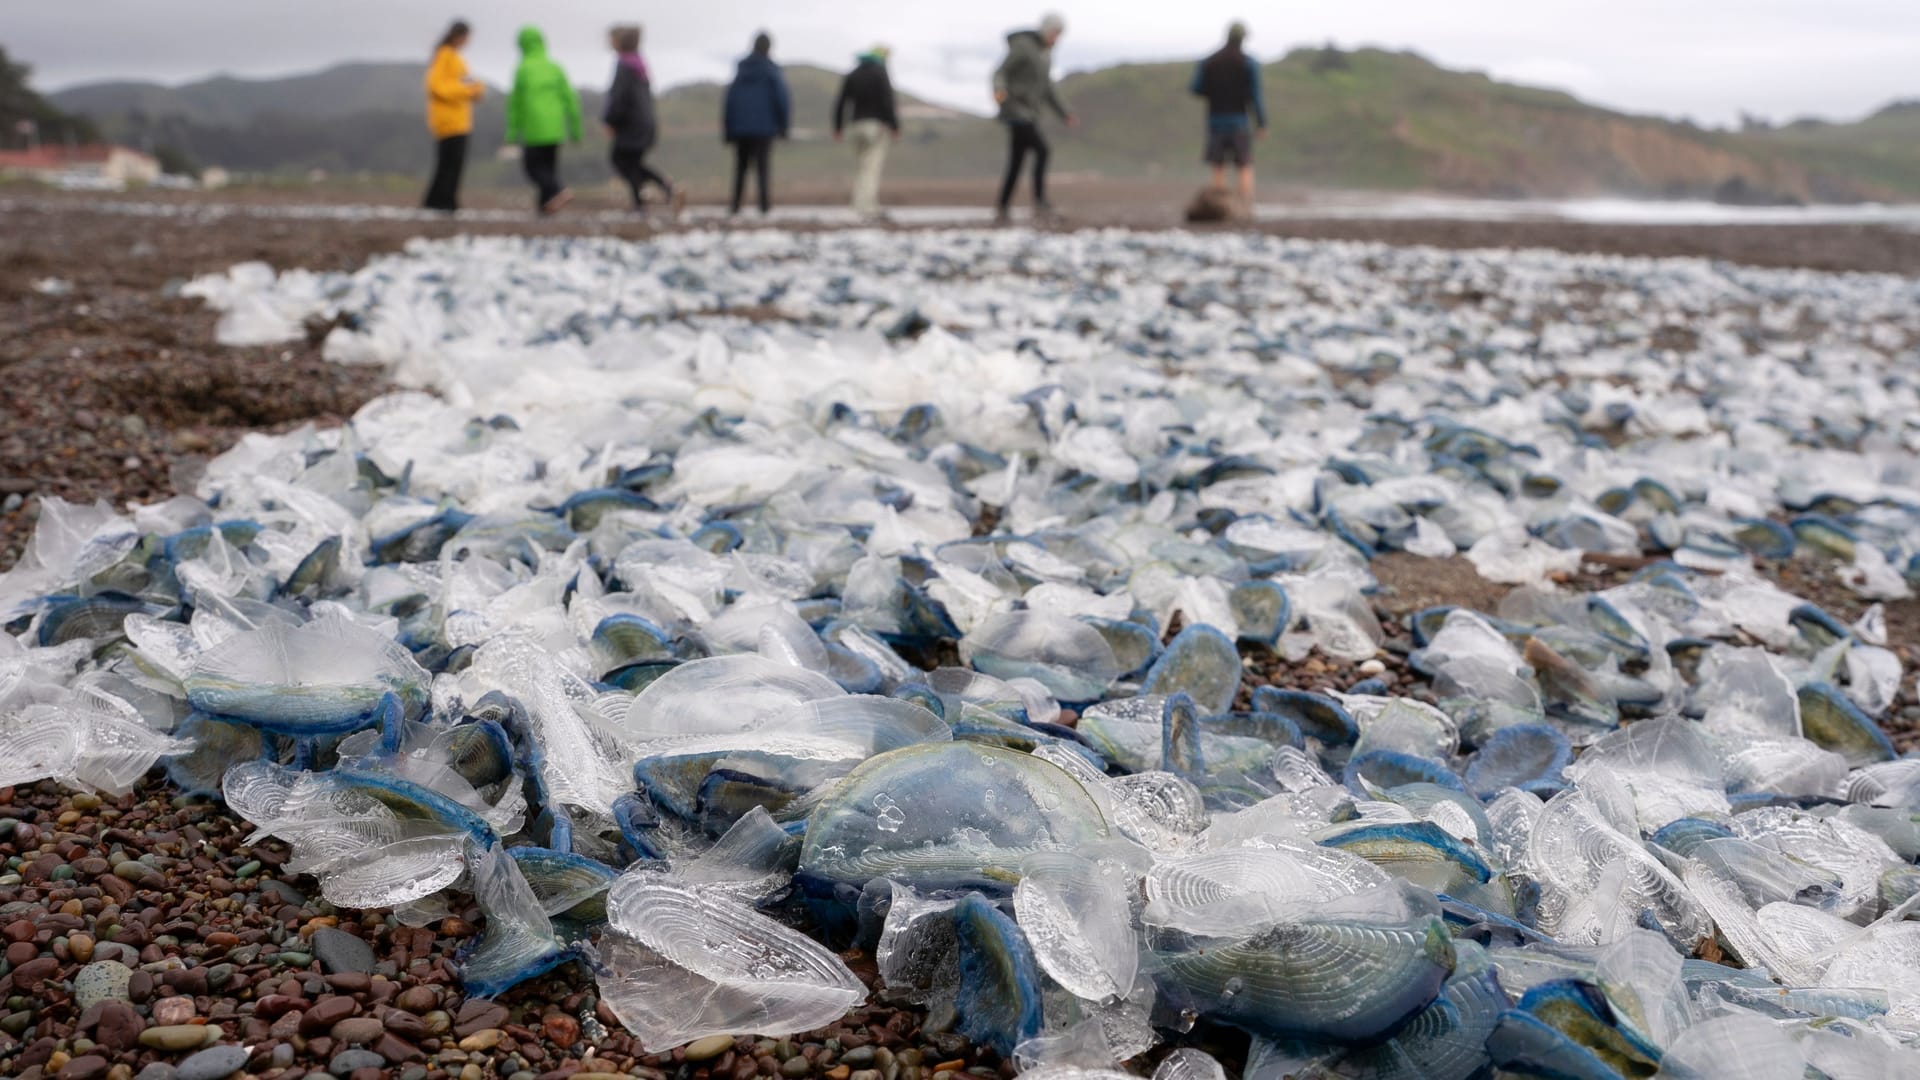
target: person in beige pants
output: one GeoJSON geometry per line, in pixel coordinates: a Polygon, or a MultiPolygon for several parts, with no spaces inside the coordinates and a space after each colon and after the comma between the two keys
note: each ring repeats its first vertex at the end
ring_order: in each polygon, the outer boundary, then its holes
{"type": "Polygon", "coordinates": [[[857,161],[851,206],[857,215],[869,218],[881,217],[880,186],[890,142],[899,137],[900,132],[894,91],[885,65],[888,53],[884,46],[876,46],[859,57],[856,67],[845,78],[834,107],[834,135],[836,140],[850,139],[857,161]]]}

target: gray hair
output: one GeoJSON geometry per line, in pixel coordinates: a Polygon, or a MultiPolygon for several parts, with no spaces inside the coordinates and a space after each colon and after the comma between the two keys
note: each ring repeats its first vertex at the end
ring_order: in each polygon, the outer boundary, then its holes
{"type": "Polygon", "coordinates": [[[1047,13],[1041,21],[1039,30],[1042,35],[1059,34],[1064,30],[1065,20],[1056,13],[1047,13]]]}

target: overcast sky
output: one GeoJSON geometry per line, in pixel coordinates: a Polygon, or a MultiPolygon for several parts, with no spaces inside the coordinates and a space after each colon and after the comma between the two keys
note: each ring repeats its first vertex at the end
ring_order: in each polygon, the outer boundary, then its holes
{"type": "MultiPolygon", "coordinates": [[[[1058,0],[1069,26],[1056,58],[1063,73],[1117,62],[1195,56],[1215,46],[1230,18],[1265,11],[1253,23],[1252,52],[1273,57],[1301,44],[1379,45],[1413,49],[1449,66],[1479,69],[1510,80],[1564,88],[1598,104],[1713,123],[1732,123],[1742,110],[1777,119],[1806,115],[1852,119],[1896,98],[1920,98],[1920,0],[1335,0],[1311,5],[1233,0],[1058,0]]],[[[895,78],[903,87],[950,105],[984,110],[986,81],[1006,31],[1035,23],[1045,9],[1023,0],[708,0],[660,6],[595,0],[450,0],[451,7],[403,0],[0,0],[0,45],[36,68],[36,86],[50,90],[101,79],[136,78],[175,83],[214,74],[275,75],[310,70],[348,59],[422,59],[450,16],[464,16],[476,25],[470,60],[481,76],[501,83],[512,71],[514,31],[527,20],[540,24],[576,83],[598,83],[607,73],[603,28],[615,21],[643,20],[655,82],[664,85],[723,76],[758,28],[774,33],[778,59],[840,66],[876,40],[893,46],[895,78]]]]}

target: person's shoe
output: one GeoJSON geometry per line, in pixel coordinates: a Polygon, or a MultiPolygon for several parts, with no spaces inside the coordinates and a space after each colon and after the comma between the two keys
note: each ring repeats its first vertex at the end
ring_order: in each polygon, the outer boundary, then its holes
{"type": "Polygon", "coordinates": [[[1050,203],[1039,203],[1034,207],[1033,216],[1036,224],[1047,225],[1058,225],[1064,222],[1063,216],[1057,212],[1050,203]]]}
{"type": "Polygon", "coordinates": [[[997,209],[992,223],[997,226],[1007,226],[1012,224],[1012,218],[1009,209],[1003,206],[997,209]]]}
{"type": "Polygon", "coordinates": [[[681,220],[684,215],[687,201],[687,194],[684,186],[674,185],[669,201],[671,221],[677,222],[681,220]]]}
{"type": "Polygon", "coordinates": [[[549,214],[556,213],[568,205],[574,199],[574,194],[570,189],[563,189],[541,206],[542,213],[549,214]]]}

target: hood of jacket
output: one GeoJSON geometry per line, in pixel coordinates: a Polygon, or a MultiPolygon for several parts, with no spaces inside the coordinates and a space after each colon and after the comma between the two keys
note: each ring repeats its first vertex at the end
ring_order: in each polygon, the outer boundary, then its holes
{"type": "Polygon", "coordinates": [[[742,58],[737,66],[736,81],[748,84],[770,81],[778,74],[778,66],[769,55],[755,53],[742,58]]]}
{"type": "Polygon", "coordinates": [[[1007,36],[1007,40],[1010,47],[1016,46],[1025,42],[1037,48],[1046,48],[1046,43],[1037,30],[1030,29],[1011,32],[1007,36]]]}
{"type": "Polygon", "coordinates": [[[545,58],[547,51],[546,43],[543,34],[537,27],[527,26],[521,29],[518,34],[518,43],[521,53],[528,58],[545,58]]]}

